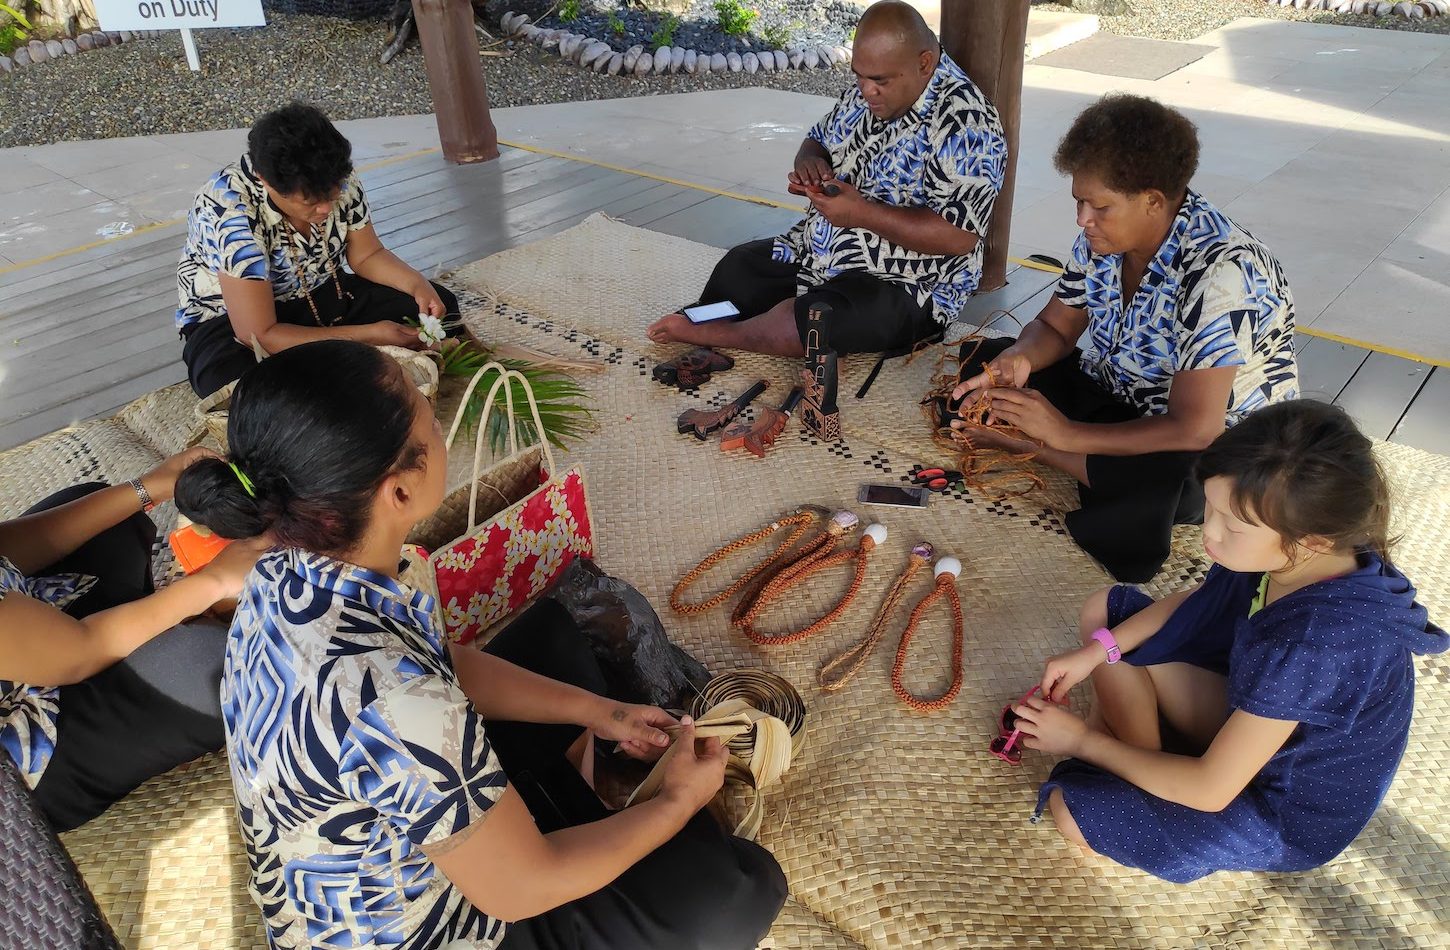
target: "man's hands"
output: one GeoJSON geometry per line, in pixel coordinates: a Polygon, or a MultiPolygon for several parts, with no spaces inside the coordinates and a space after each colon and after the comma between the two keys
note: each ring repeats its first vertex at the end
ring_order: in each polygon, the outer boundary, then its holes
{"type": "Polygon", "coordinates": [[[802,153],[797,155],[794,169],[788,175],[792,193],[805,194],[810,190],[820,190],[824,183],[834,181],[835,174],[828,158],[818,154],[809,154],[802,148],[802,153]]]}

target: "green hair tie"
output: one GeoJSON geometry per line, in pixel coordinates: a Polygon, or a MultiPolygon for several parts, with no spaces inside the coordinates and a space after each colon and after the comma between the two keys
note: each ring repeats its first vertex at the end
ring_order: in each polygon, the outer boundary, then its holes
{"type": "Polygon", "coordinates": [[[252,482],[241,470],[235,462],[227,463],[248,496],[254,499],[257,497],[254,485],[252,482]]]}

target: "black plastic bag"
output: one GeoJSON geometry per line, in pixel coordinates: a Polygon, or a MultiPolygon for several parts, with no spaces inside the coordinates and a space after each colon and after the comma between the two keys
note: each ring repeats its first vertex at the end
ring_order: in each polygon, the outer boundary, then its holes
{"type": "Polygon", "coordinates": [[[565,570],[548,596],[565,608],[587,639],[604,670],[611,699],[628,702],[649,704],[668,709],[688,709],[697,692],[711,677],[703,665],[670,640],[658,615],[646,597],[626,582],[605,574],[590,560],[578,558],[565,570]]]}

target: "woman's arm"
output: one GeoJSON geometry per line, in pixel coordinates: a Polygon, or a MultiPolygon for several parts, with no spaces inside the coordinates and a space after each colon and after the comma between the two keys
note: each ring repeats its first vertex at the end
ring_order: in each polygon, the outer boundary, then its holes
{"type": "MultiPolygon", "coordinates": [[[[140,496],[128,483],[100,490],[60,506],[0,523],[0,556],[6,557],[24,574],[33,575],[56,563],[79,548],[82,544],[141,510],[140,496]]],[[[189,464],[210,453],[202,449],[192,449],[169,458],[139,479],[153,501],[159,504],[172,498],[177,477],[189,464]]]]}
{"type": "Polygon", "coordinates": [[[413,297],[417,303],[420,313],[428,313],[439,318],[448,316],[437,293],[425,276],[408,265],[382,245],[372,225],[367,226],[348,232],[346,253],[349,266],[355,274],[375,283],[390,287],[413,297]]]}
{"type": "Polygon", "coordinates": [[[304,343],[329,339],[345,339],[377,346],[386,345],[420,348],[421,344],[417,332],[401,324],[386,320],[366,324],[330,327],[302,326],[279,322],[276,317],[276,306],[270,281],[238,278],[225,274],[218,274],[225,306],[235,339],[250,348],[254,338],[266,354],[273,354],[304,343]]]}
{"type": "Polygon", "coordinates": [[[1028,389],[995,388],[987,391],[992,417],[1018,427],[1026,435],[1059,452],[1074,456],[1100,455],[1129,456],[1172,451],[1202,451],[1225,429],[1225,417],[1237,368],[1232,366],[1179,372],[1172,379],[1167,412],[1118,423],[1085,423],[1070,421],[1039,392],[1028,389]]]}
{"type": "Polygon", "coordinates": [[[1023,721],[1024,744],[1029,748],[1076,757],[1112,773],[1155,796],[1204,812],[1220,812],[1237,797],[1292,735],[1299,722],[1263,718],[1241,710],[1234,711],[1202,756],[1196,757],[1142,749],[1086,727],[1082,720],[1061,708],[1033,699],[1015,709],[1023,721]]]}
{"type": "Polygon", "coordinates": [[[723,781],[727,753],[716,738],[696,744],[692,727],[685,726],[676,740],[682,747],[667,763],[664,784],[658,796],[598,821],[542,835],[512,785],[481,819],[462,831],[423,850],[472,904],[498,920],[514,921],[539,914],[599,890],[670,839],[715,795],[723,781]]]}
{"type": "Polygon", "coordinates": [[[36,686],[61,686],[79,682],[109,667],[161,633],[240,593],[245,578],[266,546],[262,540],[232,543],[204,570],[182,579],[151,595],[77,620],[48,604],[14,592],[0,601],[0,678],[36,686]]]}
{"type": "Polygon", "coordinates": [[[1016,342],[990,362],[992,373],[982,372],[967,379],[954,390],[953,397],[959,399],[993,386],[1024,387],[1030,374],[1060,361],[1072,352],[1088,325],[1086,310],[1069,306],[1054,295],[1038,315],[1024,327],[1016,342]]]}
{"type": "Polygon", "coordinates": [[[584,726],[603,738],[630,743],[630,751],[642,751],[643,746],[665,746],[670,740],[662,728],[674,724],[673,718],[652,707],[618,703],[580,688],[531,672],[505,660],[466,645],[452,644],[449,648],[460,686],[474,708],[484,719],[538,723],[564,723],[584,726]]]}

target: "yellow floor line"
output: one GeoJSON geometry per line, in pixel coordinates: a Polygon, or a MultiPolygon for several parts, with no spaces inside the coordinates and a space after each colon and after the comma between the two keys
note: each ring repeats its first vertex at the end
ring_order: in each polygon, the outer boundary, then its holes
{"type": "MultiPolygon", "coordinates": [[[[800,211],[803,207],[762,196],[732,192],[681,179],[646,172],[568,152],[500,139],[498,145],[594,166],[617,172],[764,206],[800,211]]],[[[1432,366],[1450,366],[1450,360],[1433,358],[1405,350],[1328,332],[1300,327],[1298,333],[1389,355],[1432,366]]],[[[65,249],[40,257],[0,267],[0,275],[183,222],[185,217],[141,226],[127,234],[65,249]]],[[[438,147],[430,147],[381,159],[359,166],[358,171],[367,171],[441,151],[438,147]]],[[[1060,268],[1023,258],[1009,257],[1009,262],[1031,269],[1049,273],[1062,273],[1060,268]]]]}

